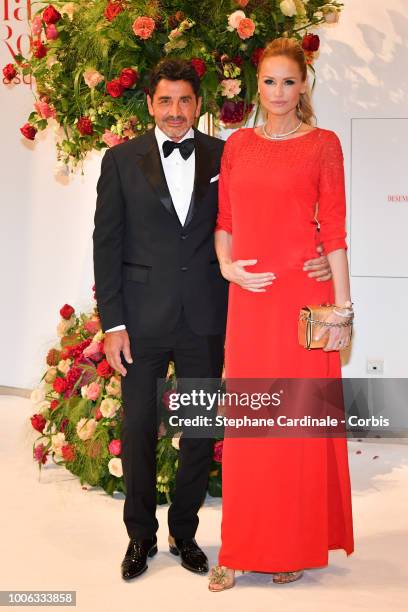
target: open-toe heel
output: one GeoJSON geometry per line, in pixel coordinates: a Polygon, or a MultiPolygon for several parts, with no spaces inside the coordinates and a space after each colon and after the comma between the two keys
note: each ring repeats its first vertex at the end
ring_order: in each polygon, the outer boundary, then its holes
{"type": "Polygon", "coordinates": [[[302,570],[297,570],[299,571],[288,572],[284,572],[274,573],[273,578],[273,582],[276,584],[286,584],[300,579],[303,575],[304,571],[302,570]]]}
{"type": "Polygon", "coordinates": [[[229,568],[222,566],[216,566],[211,569],[209,577],[210,582],[208,586],[209,590],[213,592],[218,592],[232,588],[235,584],[235,575],[228,572],[229,568]]]}

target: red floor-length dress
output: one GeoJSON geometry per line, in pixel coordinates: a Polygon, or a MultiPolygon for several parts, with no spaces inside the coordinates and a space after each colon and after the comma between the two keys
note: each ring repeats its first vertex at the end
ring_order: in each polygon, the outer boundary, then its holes
{"type": "MultiPolygon", "coordinates": [[[[230,285],[225,364],[227,378],[337,378],[341,376],[339,352],[308,351],[298,345],[297,324],[299,309],[306,304],[333,303],[333,281],[315,282],[302,270],[304,261],[316,257],[316,202],[319,208],[320,238],[327,253],[345,247],[345,199],[343,157],[340,143],[335,133],[318,128],[297,137],[281,141],[268,141],[250,128],[239,130],[228,139],[223,156],[219,189],[219,214],[216,227],[232,234],[232,260],[257,259],[257,264],[246,269],[253,272],[273,272],[278,279],[263,293],[248,292],[235,284],[230,285]]],[[[350,483],[346,438],[264,438],[225,438],[223,452],[223,515],[219,563],[230,568],[268,572],[291,571],[328,565],[328,550],[343,549],[349,556],[354,550],[350,483]]]]}

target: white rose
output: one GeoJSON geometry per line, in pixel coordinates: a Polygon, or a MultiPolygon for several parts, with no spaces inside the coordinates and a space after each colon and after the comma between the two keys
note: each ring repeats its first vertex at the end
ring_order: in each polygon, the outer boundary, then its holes
{"type": "Polygon", "coordinates": [[[238,26],[241,20],[247,16],[245,14],[243,10],[238,10],[229,15],[228,19],[228,23],[231,28],[236,29],[238,26]]]}
{"type": "Polygon", "coordinates": [[[64,374],[68,374],[67,373],[71,367],[72,361],[71,359],[68,359],[64,360],[60,360],[57,366],[58,370],[64,374]]]}
{"type": "Polygon", "coordinates": [[[49,410],[50,406],[50,402],[46,400],[45,400],[38,404],[37,409],[39,413],[43,415],[49,410]]]}
{"type": "Polygon", "coordinates": [[[56,433],[57,432],[55,423],[52,424],[51,429],[50,428],[51,422],[48,420],[47,420],[43,430],[42,433],[45,435],[51,435],[56,433]]]}
{"type": "Polygon", "coordinates": [[[96,419],[87,419],[83,416],[77,424],[76,428],[77,434],[80,439],[84,441],[90,439],[93,435],[95,431],[97,424],[96,419]]]}
{"type": "Polygon", "coordinates": [[[280,4],[280,8],[282,12],[285,16],[291,17],[297,14],[296,4],[295,4],[294,0],[283,0],[280,4]]]}
{"type": "Polygon", "coordinates": [[[51,447],[53,452],[57,455],[62,456],[62,446],[64,446],[66,442],[65,438],[65,434],[62,432],[60,432],[56,434],[51,436],[51,447]]]}
{"type": "Polygon", "coordinates": [[[100,407],[100,411],[103,416],[107,418],[110,418],[114,416],[118,409],[120,405],[120,403],[116,400],[112,398],[106,398],[101,402],[100,407]]]}
{"type": "Polygon", "coordinates": [[[119,478],[123,475],[123,471],[122,462],[120,458],[113,458],[109,461],[108,465],[108,469],[111,474],[119,478]]]}
{"type": "Polygon", "coordinates": [[[45,392],[43,388],[38,388],[33,390],[30,396],[30,399],[33,404],[38,404],[42,402],[45,398],[45,392]]]}
{"type": "Polygon", "coordinates": [[[67,320],[62,318],[58,324],[57,328],[57,332],[60,337],[64,336],[68,330],[74,326],[76,321],[74,314],[70,319],[67,320]]]}
{"type": "Polygon", "coordinates": [[[81,387],[81,396],[86,399],[87,397],[87,393],[88,385],[85,385],[81,387]]]}
{"type": "Polygon", "coordinates": [[[172,446],[177,450],[181,449],[180,448],[179,443],[180,445],[180,439],[182,435],[182,432],[178,432],[173,436],[172,441],[172,446]]]}
{"type": "Polygon", "coordinates": [[[330,24],[339,22],[338,21],[340,16],[336,9],[332,10],[329,10],[324,12],[324,18],[326,22],[330,24]]]}

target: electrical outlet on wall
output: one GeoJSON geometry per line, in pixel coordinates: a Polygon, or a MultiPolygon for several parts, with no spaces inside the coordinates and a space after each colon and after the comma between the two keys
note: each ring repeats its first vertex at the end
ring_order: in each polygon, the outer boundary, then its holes
{"type": "Polygon", "coordinates": [[[377,374],[382,375],[384,372],[384,360],[380,359],[368,359],[367,362],[367,372],[371,374],[377,374]]]}

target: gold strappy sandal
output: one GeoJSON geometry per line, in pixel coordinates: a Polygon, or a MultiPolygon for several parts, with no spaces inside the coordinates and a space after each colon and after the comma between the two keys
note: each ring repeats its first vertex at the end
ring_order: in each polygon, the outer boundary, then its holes
{"type": "Polygon", "coordinates": [[[228,572],[228,568],[221,566],[216,566],[211,569],[209,577],[210,583],[208,586],[209,590],[213,592],[218,592],[232,588],[235,584],[235,576],[231,576],[228,572]]]}
{"type": "Polygon", "coordinates": [[[304,572],[303,570],[297,570],[299,571],[289,572],[284,572],[274,573],[273,578],[273,582],[276,584],[286,584],[298,580],[303,576],[304,572]]]}

